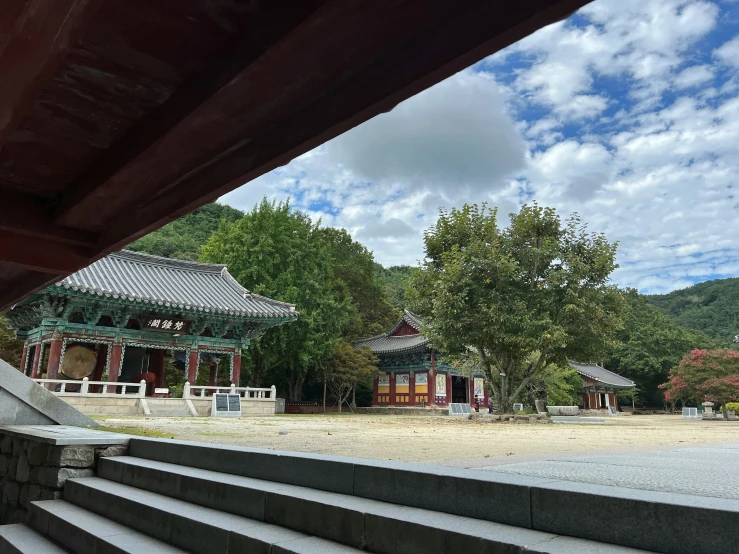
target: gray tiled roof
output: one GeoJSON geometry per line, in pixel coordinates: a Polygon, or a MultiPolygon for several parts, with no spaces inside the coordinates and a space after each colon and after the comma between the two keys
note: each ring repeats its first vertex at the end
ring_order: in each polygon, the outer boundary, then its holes
{"type": "Polygon", "coordinates": [[[398,336],[390,336],[405,322],[417,331],[421,330],[422,323],[420,317],[413,313],[405,310],[402,318],[386,333],[357,341],[354,346],[368,345],[374,354],[382,354],[401,353],[426,349],[430,340],[422,334],[418,334],[398,336]]]}
{"type": "Polygon", "coordinates": [[[617,388],[630,388],[635,387],[635,383],[628,379],[604,368],[596,364],[588,364],[571,361],[569,361],[569,365],[578,372],[582,376],[588,377],[605,385],[617,388]]]}
{"type": "Polygon", "coordinates": [[[392,335],[404,322],[416,330],[420,332],[422,327],[421,317],[408,310],[404,310],[403,316],[387,333],[387,335],[392,335]]]}
{"type": "Polygon", "coordinates": [[[58,288],[113,298],[121,298],[134,302],[193,311],[265,318],[296,318],[298,314],[293,305],[281,302],[251,293],[242,287],[228,272],[225,265],[176,260],[124,250],[109,255],[55,284],[58,288]]]}
{"type": "Polygon", "coordinates": [[[430,342],[428,338],[420,334],[400,336],[390,336],[387,334],[383,334],[377,336],[357,341],[354,346],[368,345],[374,354],[382,354],[399,353],[425,349],[430,342]]]}

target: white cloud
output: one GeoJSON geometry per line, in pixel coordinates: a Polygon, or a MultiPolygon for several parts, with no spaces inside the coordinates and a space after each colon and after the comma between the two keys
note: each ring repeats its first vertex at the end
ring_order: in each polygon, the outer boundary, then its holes
{"type": "Polygon", "coordinates": [[[714,75],[713,69],[707,65],[699,65],[689,67],[680,72],[675,78],[674,83],[677,88],[682,89],[690,88],[704,83],[713,79],[714,75]]]}
{"type": "Polygon", "coordinates": [[[714,51],[714,55],[725,64],[739,68],[739,35],[725,43],[714,51]]]}
{"type": "Polygon", "coordinates": [[[471,70],[465,71],[315,150],[229,194],[224,201],[247,210],[265,194],[271,198],[292,198],[295,206],[333,226],[343,227],[372,250],[383,265],[414,264],[422,255],[422,232],[436,221],[439,208],[484,201],[498,207],[500,220],[531,198],[556,208],[564,216],[577,211],[590,228],[620,242],[617,283],[650,292],[664,292],[716,276],[739,276],[738,217],[739,164],[739,75],[727,67],[739,65],[739,36],[727,41],[713,38],[713,29],[721,25],[719,36],[726,37],[726,9],[739,19],[739,6],[696,0],[597,0],[579,11],[575,19],[549,26],[471,70]]]}

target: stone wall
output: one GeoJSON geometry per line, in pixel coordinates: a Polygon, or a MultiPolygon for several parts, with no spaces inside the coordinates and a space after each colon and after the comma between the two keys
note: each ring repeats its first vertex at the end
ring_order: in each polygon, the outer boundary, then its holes
{"type": "Polygon", "coordinates": [[[107,446],[76,445],[72,446],[60,446],[25,438],[14,436],[0,432],[0,491],[2,495],[0,499],[0,524],[20,523],[25,521],[29,503],[36,500],[60,499],[63,485],[67,478],[94,476],[98,459],[102,456],[124,455],[128,447],[123,445],[107,446]]]}

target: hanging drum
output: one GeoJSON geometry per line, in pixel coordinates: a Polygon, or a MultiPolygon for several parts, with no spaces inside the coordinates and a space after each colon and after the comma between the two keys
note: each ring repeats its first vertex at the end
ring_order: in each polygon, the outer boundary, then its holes
{"type": "Polygon", "coordinates": [[[81,379],[90,375],[94,369],[96,363],[97,355],[93,350],[87,347],[86,346],[73,346],[67,349],[64,355],[61,372],[65,377],[72,379],[81,379]]]}

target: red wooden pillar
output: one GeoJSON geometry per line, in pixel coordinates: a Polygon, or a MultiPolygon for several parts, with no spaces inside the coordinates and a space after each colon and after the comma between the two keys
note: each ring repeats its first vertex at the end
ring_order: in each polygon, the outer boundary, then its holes
{"type": "Polygon", "coordinates": [[[469,377],[467,378],[468,384],[468,394],[469,402],[470,406],[473,406],[475,402],[474,391],[474,377],[469,377]]]}
{"type": "Polygon", "coordinates": [[[435,358],[434,351],[432,348],[431,355],[431,368],[428,373],[428,381],[427,385],[428,395],[428,405],[433,407],[436,406],[436,392],[435,369],[435,358]]]}
{"type": "Polygon", "coordinates": [[[154,349],[150,355],[150,370],[154,375],[155,378],[154,383],[155,388],[164,388],[164,357],[165,351],[162,349],[154,349]]]}
{"type": "Polygon", "coordinates": [[[390,375],[389,398],[389,406],[395,406],[396,402],[396,377],[395,373],[391,372],[390,375]]]}
{"type": "Polygon", "coordinates": [[[114,342],[111,347],[110,357],[110,361],[108,369],[108,382],[117,382],[121,368],[122,346],[120,342],[114,342]]]}
{"type": "Polygon", "coordinates": [[[28,353],[28,343],[24,343],[19,369],[20,372],[25,373],[27,357],[28,353]]]}
{"type": "Polygon", "coordinates": [[[34,354],[33,363],[31,371],[32,378],[39,378],[40,370],[40,357],[43,350],[43,343],[39,342],[38,344],[34,346],[34,354]]]}
{"type": "Polygon", "coordinates": [[[232,384],[235,384],[237,387],[241,385],[239,384],[240,380],[241,358],[240,351],[238,351],[234,354],[233,363],[232,384]]]}
{"type": "MultiPolygon", "coordinates": [[[[62,336],[55,334],[52,338],[49,353],[47,368],[47,379],[58,379],[59,374],[62,346],[62,336]]],[[[52,390],[57,386],[52,383],[51,390],[52,390]]]]}
{"type": "Polygon", "coordinates": [[[377,375],[373,380],[373,389],[372,402],[372,406],[376,406],[378,403],[378,388],[379,378],[377,375]]]}
{"type": "Polygon", "coordinates": [[[409,406],[415,406],[415,372],[411,371],[409,374],[409,406]]]}
{"type": "Polygon", "coordinates": [[[446,373],[446,394],[447,392],[446,400],[446,404],[448,405],[453,402],[452,393],[452,377],[450,373],[446,373]]]}
{"type": "Polygon", "coordinates": [[[197,348],[193,348],[190,353],[189,359],[187,381],[192,385],[196,384],[198,366],[199,364],[199,352],[197,348]]]}
{"type": "Polygon", "coordinates": [[[483,376],[483,381],[484,401],[484,408],[487,410],[489,402],[489,392],[488,385],[484,377],[483,376]]]}

